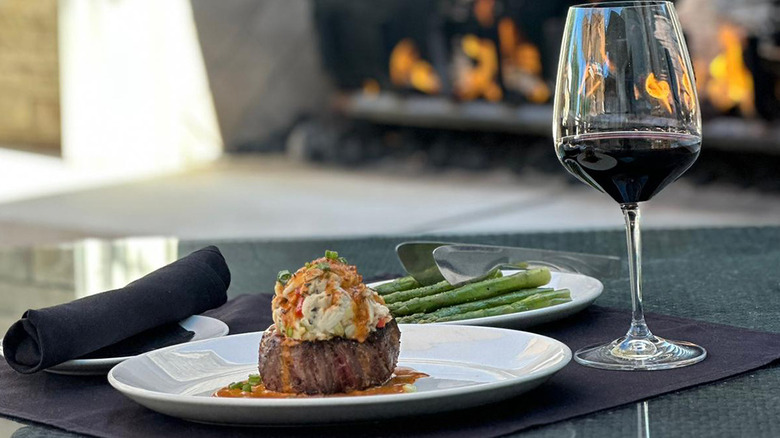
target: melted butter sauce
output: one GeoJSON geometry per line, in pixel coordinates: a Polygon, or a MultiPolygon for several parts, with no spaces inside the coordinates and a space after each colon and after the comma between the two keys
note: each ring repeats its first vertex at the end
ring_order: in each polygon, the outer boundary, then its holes
{"type": "Polygon", "coordinates": [[[252,390],[249,392],[238,389],[230,389],[226,387],[220,389],[213,394],[214,397],[243,398],[300,398],[323,397],[366,396],[373,395],[403,393],[408,392],[408,385],[412,385],[415,381],[428,375],[406,367],[397,367],[392,377],[383,385],[369,388],[364,390],[352,391],[345,393],[322,395],[314,395],[280,392],[269,390],[262,383],[252,386],[252,390]]]}

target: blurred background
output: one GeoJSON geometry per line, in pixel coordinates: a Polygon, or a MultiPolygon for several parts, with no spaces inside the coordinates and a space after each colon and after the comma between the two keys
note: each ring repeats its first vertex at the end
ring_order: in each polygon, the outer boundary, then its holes
{"type": "MultiPolygon", "coordinates": [[[[163,2],[140,0],[0,0],[0,245],[54,243],[83,238],[162,235],[193,239],[287,238],[393,234],[506,232],[623,227],[621,214],[612,200],[574,180],[557,162],[551,140],[551,100],[566,9],[580,0],[385,0],[379,3],[348,0],[167,0],[163,2]]],[[[646,227],[780,225],[780,6],[771,0],[677,0],[676,5],[693,60],[704,119],[704,143],[699,161],[675,184],[644,206],[646,227]]]]}

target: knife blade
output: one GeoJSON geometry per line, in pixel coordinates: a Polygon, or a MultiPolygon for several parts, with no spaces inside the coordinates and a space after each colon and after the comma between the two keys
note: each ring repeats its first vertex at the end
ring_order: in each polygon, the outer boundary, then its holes
{"type": "Polygon", "coordinates": [[[528,248],[464,244],[450,244],[434,248],[432,255],[435,263],[443,278],[455,286],[479,279],[504,266],[520,263],[527,263],[527,268],[546,267],[554,271],[578,273],[596,277],[610,276],[620,272],[621,265],[619,257],[528,248]]]}
{"type": "MultiPolygon", "coordinates": [[[[621,263],[618,257],[527,248],[494,246],[433,241],[407,241],[396,246],[396,253],[400,262],[408,274],[424,285],[446,280],[434,258],[434,251],[438,248],[448,246],[465,246],[473,249],[470,253],[483,252],[488,256],[483,260],[475,260],[480,268],[472,267],[467,271],[473,273],[468,282],[488,275],[491,271],[502,265],[513,264],[520,262],[539,262],[530,266],[545,266],[554,270],[566,272],[575,272],[598,277],[620,273],[621,263]],[[500,257],[498,262],[494,264],[497,249],[505,248],[514,251],[511,258],[506,253],[500,257]]],[[[455,261],[457,267],[460,267],[460,259],[455,261]]],[[[474,264],[470,260],[464,263],[474,264]]],[[[458,272],[465,272],[462,268],[458,272]]]]}

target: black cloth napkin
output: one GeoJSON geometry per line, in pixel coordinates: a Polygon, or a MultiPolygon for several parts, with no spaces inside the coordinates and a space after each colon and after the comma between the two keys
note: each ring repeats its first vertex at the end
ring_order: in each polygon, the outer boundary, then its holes
{"type": "MultiPolygon", "coordinates": [[[[73,431],[103,437],[126,436],[160,436],[190,438],[214,436],[248,437],[261,436],[366,436],[493,437],[614,407],[735,375],[767,365],[780,358],[780,334],[757,331],[649,313],[647,318],[658,335],[691,341],[707,347],[710,356],[702,362],[690,367],[663,371],[629,372],[598,370],[571,363],[545,383],[531,392],[506,401],[472,409],[466,412],[451,412],[403,420],[373,422],[355,427],[346,427],[342,424],[313,427],[234,427],[197,424],[156,413],[129,400],[108,385],[104,378],[70,377],[42,373],[32,376],[21,376],[0,362],[0,413],[73,431]]],[[[624,334],[630,317],[630,311],[594,306],[572,317],[532,329],[536,332],[557,338],[574,350],[580,347],[624,334]]],[[[264,330],[271,323],[270,306],[271,294],[239,296],[221,307],[210,311],[206,315],[219,318],[228,324],[232,333],[264,330]]]]}
{"type": "Polygon", "coordinates": [[[3,353],[8,364],[19,373],[33,373],[68,360],[83,357],[126,356],[188,340],[193,334],[181,328],[176,322],[185,318],[222,305],[228,300],[226,292],[230,282],[230,273],[224,258],[217,247],[210,246],[194,252],[119,289],[93,295],[60,305],[36,310],[27,310],[20,320],[13,324],[3,339],[3,353]]]}

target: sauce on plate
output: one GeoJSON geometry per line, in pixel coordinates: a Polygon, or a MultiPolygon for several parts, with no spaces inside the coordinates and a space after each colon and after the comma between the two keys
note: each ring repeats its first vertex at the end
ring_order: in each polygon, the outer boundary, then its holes
{"type": "Polygon", "coordinates": [[[364,390],[359,390],[343,393],[323,395],[319,394],[314,395],[280,392],[269,390],[261,383],[251,386],[252,391],[244,391],[240,388],[232,389],[224,387],[216,391],[213,395],[215,397],[238,398],[291,398],[314,397],[330,397],[361,396],[402,393],[411,392],[410,387],[415,381],[428,375],[410,368],[404,367],[397,367],[393,375],[384,385],[372,387],[364,390]]]}

